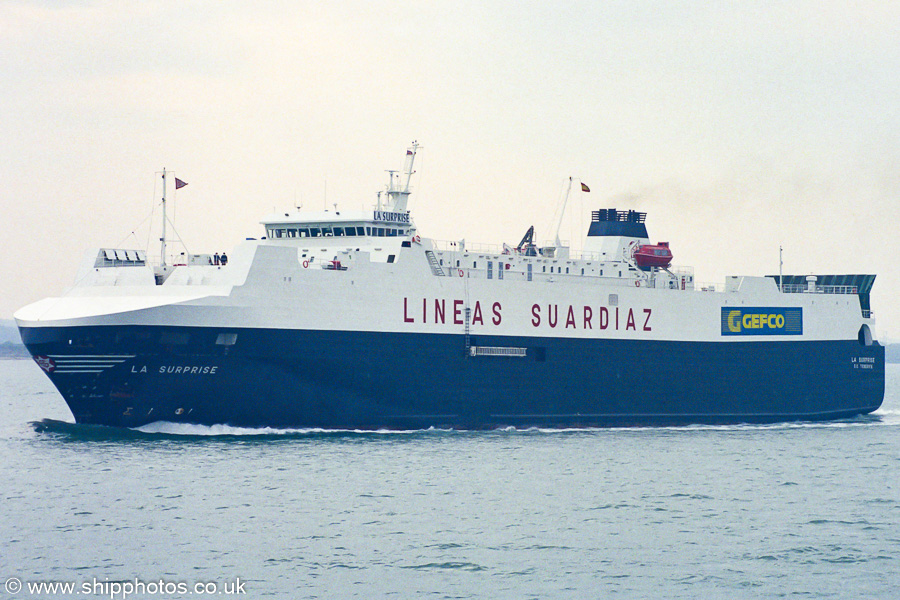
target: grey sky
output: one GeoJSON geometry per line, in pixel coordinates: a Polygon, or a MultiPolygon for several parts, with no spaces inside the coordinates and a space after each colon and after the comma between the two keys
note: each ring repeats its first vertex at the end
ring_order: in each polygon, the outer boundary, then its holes
{"type": "Polygon", "coordinates": [[[70,285],[84,248],[105,245],[145,246],[151,237],[145,221],[154,203],[154,173],[166,167],[191,184],[176,195],[176,227],[191,251],[226,250],[245,237],[261,235],[260,216],[299,203],[311,209],[329,205],[368,207],[384,182],[384,170],[400,168],[404,149],[415,138],[423,145],[411,206],[422,236],[489,243],[516,242],[533,223],[541,240],[552,237],[551,219],[569,174],[584,179],[593,192],[573,199],[561,235],[579,246],[591,207],[646,209],[652,239],[671,242],[677,265],[694,266],[698,281],[716,283],[731,274],[776,273],[779,243],[785,247],[785,273],[877,272],[873,301],[880,337],[900,335],[897,223],[900,219],[900,2],[639,2],[252,2],[0,2],[0,197],[3,205],[0,316],[70,285]]]}

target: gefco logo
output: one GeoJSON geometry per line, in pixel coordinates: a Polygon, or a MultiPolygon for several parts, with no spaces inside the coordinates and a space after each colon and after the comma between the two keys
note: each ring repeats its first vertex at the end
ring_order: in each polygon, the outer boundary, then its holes
{"type": "Polygon", "coordinates": [[[721,311],[722,325],[722,335],[803,335],[802,308],[743,307],[739,308],[723,307],[721,311]]]}

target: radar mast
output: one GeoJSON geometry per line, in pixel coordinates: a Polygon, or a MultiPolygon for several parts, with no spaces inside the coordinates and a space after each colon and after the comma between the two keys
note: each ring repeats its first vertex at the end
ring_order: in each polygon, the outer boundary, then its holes
{"type": "Polygon", "coordinates": [[[395,171],[389,171],[390,182],[387,191],[387,209],[392,212],[407,212],[407,208],[408,198],[410,194],[410,184],[411,178],[414,173],[413,166],[419,144],[413,140],[411,147],[408,148],[406,154],[406,160],[402,176],[395,171]]]}

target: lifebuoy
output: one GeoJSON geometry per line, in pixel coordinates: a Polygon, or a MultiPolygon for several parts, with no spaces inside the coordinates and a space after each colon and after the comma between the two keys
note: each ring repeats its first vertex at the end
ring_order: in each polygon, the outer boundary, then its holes
{"type": "Polygon", "coordinates": [[[458,269],[459,278],[464,276],[464,273],[462,269],[458,269]]]}
{"type": "Polygon", "coordinates": [[[412,240],[414,242],[418,244],[422,243],[421,242],[421,239],[419,235],[415,235],[412,240]]]}
{"type": "Polygon", "coordinates": [[[635,285],[636,287],[640,287],[640,280],[635,280],[635,285]]]}
{"type": "Polygon", "coordinates": [[[304,260],[302,264],[303,268],[308,268],[309,264],[309,262],[308,260],[304,260]]]}

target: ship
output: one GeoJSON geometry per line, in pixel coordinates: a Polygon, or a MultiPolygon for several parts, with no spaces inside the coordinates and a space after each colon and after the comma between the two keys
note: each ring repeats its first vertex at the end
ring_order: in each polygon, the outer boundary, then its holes
{"type": "Polygon", "coordinates": [[[870,298],[874,274],[749,275],[727,277],[723,286],[697,285],[691,268],[673,267],[669,243],[651,243],[644,211],[610,208],[593,211],[582,249],[577,253],[559,240],[538,244],[532,226],[518,245],[481,246],[460,241],[441,241],[421,236],[408,207],[418,143],[408,147],[403,171],[389,171],[389,181],[369,210],[282,211],[265,217],[256,238],[247,238],[226,255],[186,254],[167,260],[165,233],[158,261],[144,249],[99,248],[87,251],[72,288],[15,312],[24,345],[67,403],[77,423],[136,428],[156,421],[249,427],[381,430],[608,427],[754,423],[848,419],[873,412],[882,404],[885,384],[884,347],[876,340],[870,298]]]}

